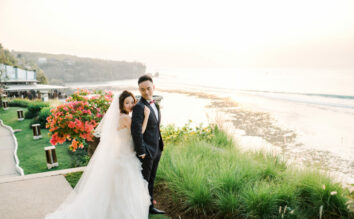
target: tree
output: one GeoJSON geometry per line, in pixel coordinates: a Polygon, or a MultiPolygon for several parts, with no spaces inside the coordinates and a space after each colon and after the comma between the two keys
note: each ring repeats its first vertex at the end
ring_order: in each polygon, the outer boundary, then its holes
{"type": "Polygon", "coordinates": [[[32,69],[36,71],[36,79],[38,80],[40,84],[48,84],[48,79],[43,70],[40,68],[35,64],[31,63],[30,65],[32,69]]]}
{"type": "MultiPolygon", "coordinates": [[[[2,97],[5,92],[5,88],[6,88],[4,81],[5,82],[7,75],[5,75],[5,70],[4,65],[1,65],[0,63],[0,107],[2,107],[3,106],[2,101],[2,97]]],[[[1,45],[0,43],[0,47],[1,49],[1,45]]]]}
{"type": "Polygon", "coordinates": [[[3,48],[3,47],[0,42],[0,63],[8,65],[14,66],[18,64],[17,61],[17,59],[13,56],[9,50],[3,48]]]}

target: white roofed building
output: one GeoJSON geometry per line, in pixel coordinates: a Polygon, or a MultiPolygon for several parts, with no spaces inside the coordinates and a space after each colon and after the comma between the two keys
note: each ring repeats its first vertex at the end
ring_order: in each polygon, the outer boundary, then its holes
{"type": "Polygon", "coordinates": [[[1,81],[5,86],[5,90],[4,88],[5,94],[9,97],[14,97],[34,99],[39,98],[46,102],[50,98],[66,98],[66,94],[64,92],[67,87],[55,85],[39,84],[36,78],[36,70],[26,70],[11,66],[2,64],[0,64],[0,68],[2,72],[1,77],[1,81]]]}

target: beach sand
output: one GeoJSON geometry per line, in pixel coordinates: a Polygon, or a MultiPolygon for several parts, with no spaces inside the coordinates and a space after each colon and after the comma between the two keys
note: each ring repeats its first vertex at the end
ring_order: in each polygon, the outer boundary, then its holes
{"type": "MultiPolygon", "coordinates": [[[[226,131],[233,137],[235,141],[241,149],[249,151],[262,151],[280,156],[289,163],[293,164],[300,168],[307,167],[313,167],[331,175],[337,181],[342,183],[352,191],[354,190],[353,183],[353,173],[352,162],[345,160],[338,156],[327,151],[318,150],[314,149],[310,149],[300,142],[296,131],[292,129],[287,128],[279,123],[269,112],[263,112],[240,103],[229,97],[221,97],[217,95],[200,92],[162,89],[157,90],[166,98],[170,98],[169,94],[179,94],[191,97],[195,97],[209,102],[200,108],[210,109],[206,111],[208,123],[213,122],[223,126],[226,131]]],[[[200,113],[204,112],[201,109],[200,113]]]]}

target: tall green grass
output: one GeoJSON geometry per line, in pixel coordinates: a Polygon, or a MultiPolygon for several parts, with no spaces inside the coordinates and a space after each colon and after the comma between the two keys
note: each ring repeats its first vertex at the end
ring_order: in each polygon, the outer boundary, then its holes
{"type": "Polygon", "coordinates": [[[212,138],[201,138],[197,135],[192,134],[193,130],[186,129],[185,137],[178,131],[172,131],[173,127],[169,127],[169,131],[164,133],[165,135],[177,133],[178,140],[168,139],[159,166],[157,177],[158,181],[165,183],[175,196],[176,203],[189,214],[197,216],[205,215],[224,218],[319,218],[321,209],[322,218],[349,218],[354,216],[348,209],[347,204],[349,192],[343,189],[340,184],[332,182],[329,177],[314,170],[299,170],[286,164],[282,159],[262,152],[252,153],[241,152],[228,136],[216,127],[211,128],[211,132],[207,135],[212,138]]]}

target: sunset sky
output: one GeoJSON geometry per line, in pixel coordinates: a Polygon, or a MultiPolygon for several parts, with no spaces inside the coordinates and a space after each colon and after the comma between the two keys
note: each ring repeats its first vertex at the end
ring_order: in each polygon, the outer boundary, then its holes
{"type": "Polygon", "coordinates": [[[174,1],[162,0],[138,1],[134,0],[122,1],[56,0],[0,0],[0,44],[11,50],[66,54],[115,60],[140,61],[147,65],[148,69],[173,68],[208,68],[263,67],[350,68],[354,68],[354,0],[266,0],[231,1],[183,0],[174,1]]]}

